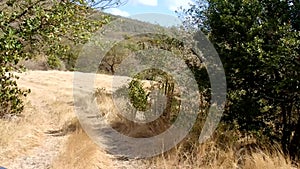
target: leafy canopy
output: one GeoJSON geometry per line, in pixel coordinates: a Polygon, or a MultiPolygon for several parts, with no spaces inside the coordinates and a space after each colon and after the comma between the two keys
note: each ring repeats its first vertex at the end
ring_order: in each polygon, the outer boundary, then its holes
{"type": "Polygon", "coordinates": [[[228,97],[227,108],[223,120],[228,124],[237,124],[238,128],[242,134],[251,135],[255,135],[257,139],[261,139],[266,138],[270,141],[280,142],[284,150],[288,150],[291,154],[300,147],[291,145],[291,143],[300,141],[299,131],[300,127],[300,118],[299,114],[300,100],[299,88],[300,86],[300,26],[300,2],[297,0],[290,0],[286,1],[278,0],[199,0],[188,9],[183,11],[181,16],[185,19],[186,26],[192,30],[199,29],[206,33],[208,37],[214,45],[223,63],[228,84],[228,97]]]}
{"type": "Polygon", "coordinates": [[[48,64],[53,67],[59,67],[59,60],[70,59],[70,44],[74,44],[83,43],[87,41],[91,35],[91,33],[109,21],[109,17],[104,15],[96,20],[88,18],[97,12],[93,8],[100,8],[102,9],[122,4],[120,0],[62,0],[58,1],[46,0],[2,0],[0,3],[0,87],[0,118],[7,114],[17,114],[21,112],[23,108],[23,103],[21,97],[26,95],[29,91],[24,91],[19,89],[15,80],[19,77],[15,76],[15,72],[21,72],[24,70],[20,63],[20,61],[29,59],[39,54],[47,55],[48,59],[48,64]],[[61,43],[64,41],[69,41],[69,43],[61,43]]]}

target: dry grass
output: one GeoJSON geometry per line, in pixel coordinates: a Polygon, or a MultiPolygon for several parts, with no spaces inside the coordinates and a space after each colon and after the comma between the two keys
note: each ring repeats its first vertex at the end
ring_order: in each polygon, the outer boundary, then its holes
{"type": "MultiPolygon", "coordinates": [[[[20,117],[13,117],[10,119],[0,119],[0,160],[0,165],[5,166],[13,165],[16,159],[32,155],[34,149],[40,147],[45,143],[45,140],[48,136],[44,133],[50,130],[55,130],[61,128],[64,123],[74,117],[73,108],[71,104],[68,103],[72,101],[72,95],[68,94],[71,89],[63,91],[59,90],[60,86],[58,86],[59,82],[55,81],[55,75],[51,76],[43,74],[39,72],[34,72],[33,74],[29,73],[23,74],[17,84],[22,88],[31,88],[32,91],[25,101],[25,107],[24,111],[20,117]]],[[[65,85],[66,89],[69,86],[65,85]]]]}
{"type": "Polygon", "coordinates": [[[43,139],[43,137],[39,130],[32,125],[32,123],[36,122],[35,119],[32,119],[33,108],[28,102],[27,105],[26,109],[24,113],[24,117],[12,117],[12,119],[4,119],[6,120],[1,119],[0,122],[0,136],[1,134],[0,141],[0,155],[1,153],[0,160],[0,164],[5,164],[7,159],[15,158],[23,154],[25,154],[35,147],[37,147],[43,139]],[[15,148],[18,147],[17,149],[15,148]]]}
{"type": "MultiPolygon", "coordinates": [[[[149,166],[153,168],[171,169],[175,168],[196,169],[234,169],[238,168],[249,169],[260,169],[264,168],[277,169],[294,169],[290,160],[283,155],[278,148],[269,148],[270,151],[260,149],[259,146],[254,143],[248,144],[238,142],[234,143],[233,141],[223,137],[224,141],[222,146],[218,145],[215,138],[203,144],[199,144],[194,141],[187,139],[178,146],[170,151],[162,155],[148,160],[149,166]]],[[[101,112],[108,112],[104,115],[113,126],[115,128],[121,132],[133,137],[150,137],[154,134],[157,134],[157,130],[163,129],[158,125],[157,126],[151,125],[135,125],[118,114],[118,111],[113,104],[109,94],[102,95],[100,94],[98,101],[101,112]]],[[[228,131],[227,134],[232,135],[232,132],[228,131]]]]}
{"type": "MultiPolygon", "coordinates": [[[[192,145],[191,152],[184,151],[186,148],[184,142],[172,150],[159,156],[146,160],[148,168],[167,169],[172,169],[176,168],[181,169],[234,169],[238,168],[247,169],[295,169],[290,160],[283,155],[278,149],[274,149],[273,153],[264,151],[258,150],[253,153],[248,153],[241,156],[232,147],[225,150],[217,146],[215,141],[210,141],[200,145],[196,144],[192,145]]],[[[54,163],[53,168],[72,168],[76,169],[91,168],[119,168],[112,165],[113,163],[112,159],[103,151],[86,135],[82,129],[78,128],[69,138],[64,151],[54,163]]],[[[128,168],[132,168],[129,164],[128,168]]]]}
{"type": "Polygon", "coordinates": [[[169,127],[169,125],[166,125],[165,119],[161,118],[158,119],[152,122],[144,124],[140,123],[142,124],[135,123],[125,118],[124,115],[120,114],[120,110],[118,107],[126,106],[125,105],[125,101],[121,99],[118,101],[118,105],[116,106],[113,101],[111,94],[105,93],[98,93],[96,97],[97,97],[97,101],[99,106],[99,109],[102,114],[112,127],[113,128],[119,132],[128,136],[138,138],[145,138],[154,136],[159,134],[169,127]]]}
{"type": "Polygon", "coordinates": [[[260,151],[255,153],[249,153],[242,156],[237,155],[236,151],[232,148],[226,149],[228,150],[223,150],[215,146],[214,143],[211,142],[200,145],[195,146],[192,152],[185,153],[177,148],[170,153],[151,159],[152,166],[160,166],[155,168],[170,169],[176,168],[185,169],[296,169],[295,165],[292,165],[292,162],[281,153],[280,151],[276,150],[272,153],[264,151],[260,151]]]}
{"type": "Polygon", "coordinates": [[[247,169],[259,168],[270,169],[292,169],[297,167],[293,167],[292,162],[287,158],[279,151],[278,151],[274,154],[267,152],[262,152],[262,151],[258,153],[253,153],[253,154],[248,156],[248,158],[246,158],[244,168],[247,169]]]}
{"type": "MultiPolygon", "coordinates": [[[[68,139],[65,148],[58,158],[54,162],[52,167],[55,168],[66,168],[79,169],[83,169],[90,168],[88,169],[99,168],[100,165],[101,167],[100,168],[111,168],[111,160],[106,154],[105,156],[105,152],[100,150],[98,146],[93,142],[81,128],[76,128],[76,129],[68,139]]],[[[74,124],[70,125],[80,126],[79,122],[77,121],[73,121],[74,124]]]]}
{"type": "MultiPolygon", "coordinates": [[[[53,71],[46,74],[39,72],[33,72],[21,83],[23,87],[31,88],[33,92],[29,96],[25,111],[22,117],[10,121],[4,120],[0,120],[0,165],[7,166],[6,164],[13,163],[16,158],[20,156],[26,156],[33,149],[41,145],[47,136],[45,133],[47,130],[58,131],[63,135],[68,134],[63,148],[58,156],[53,162],[53,168],[63,169],[68,168],[116,168],[115,161],[111,158],[90,139],[81,128],[80,125],[73,112],[72,95],[72,74],[57,72],[53,71]]],[[[171,169],[175,168],[198,169],[240,168],[249,169],[288,169],[292,167],[291,161],[287,158],[277,149],[269,152],[267,151],[258,150],[252,153],[247,152],[242,154],[238,152],[242,149],[234,147],[232,141],[225,139],[223,143],[228,147],[218,145],[216,139],[213,139],[200,145],[195,142],[188,140],[182,143],[170,151],[159,156],[147,160],[148,167],[143,168],[171,169]]],[[[106,118],[117,130],[133,137],[147,137],[155,135],[164,130],[169,125],[163,120],[147,125],[136,125],[122,117],[114,105],[109,94],[105,94],[100,96],[99,107],[102,116],[106,118]]],[[[101,76],[99,80],[104,87],[111,85],[111,77],[101,76]]],[[[138,168],[129,164],[125,168],[132,168],[136,169],[138,168]]],[[[230,131],[227,131],[227,137],[232,137],[230,131]]]]}

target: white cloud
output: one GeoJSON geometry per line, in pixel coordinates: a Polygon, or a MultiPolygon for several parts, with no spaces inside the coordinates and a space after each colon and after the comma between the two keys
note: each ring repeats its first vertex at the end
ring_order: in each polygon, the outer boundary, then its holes
{"type": "Polygon", "coordinates": [[[193,4],[193,1],[191,0],[167,0],[167,4],[168,8],[172,11],[178,10],[180,8],[178,7],[183,7],[185,9],[189,8],[189,4],[193,4]]]}
{"type": "Polygon", "coordinates": [[[117,15],[127,17],[131,15],[128,13],[128,12],[120,10],[120,9],[115,8],[111,8],[105,11],[114,15],[117,15]]]}
{"type": "Polygon", "coordinates": [[[158,4],[158,0],[130,0],[130,3],[135,4],[137,4],[149,6],[157,6],[158,4]]]}

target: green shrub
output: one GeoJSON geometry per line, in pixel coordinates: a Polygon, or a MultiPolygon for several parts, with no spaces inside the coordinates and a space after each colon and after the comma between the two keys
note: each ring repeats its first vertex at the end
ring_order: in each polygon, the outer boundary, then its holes
{"type": "Polygon", "coordinates": [[[0,83],[0,101],[1,99],[0,106],[0,118],[2,118],[6,115],[16,115],[23,111],[24,105],[24,103],[22,99],[22,96],[26,96],[30,91],[31,90],[22,90],[18,88],[15,80],[13,79],[19,78],[11,73],[5,74],[5,72],[3,70],[1,73],[2,77],[0,83]],[[4,73],[4,77],[3,75],[4,73]]]}
{"type": "Polygon", "coordinates": [[[135,108],[139,111],[145,111],[147,108],[148,103],[147,102],[148,96],[149,94],[145,92],[145,90],[143,88],[143,83],[142,85],[141,81],[135,79],[131,81],[129,85],[129,97],[131,102],[135,108]]]}

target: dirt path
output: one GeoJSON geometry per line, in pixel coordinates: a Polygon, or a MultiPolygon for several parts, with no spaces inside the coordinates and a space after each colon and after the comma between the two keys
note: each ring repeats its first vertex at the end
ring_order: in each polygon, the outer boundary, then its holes
{"type": "Polygon", "coordinates": [[[7,158],[2,163],[6,167],[12,169],[17,169],[21,168],[28,169],[43,169],[51,167],[51,164],[55,157],[63,150],[64,144],[68,137],[66,136],[58,137],[54,137],[46,133],[49,130],[56,130],[60,128],[65,121],[73,117],[71,104],[72,98],[70,95],[70,89],[68,83],[70,83],[71,77],[67,78],[67,73],[61,72],[35,72],[29,72],[22,74],[18,82],[19,86],[23,88],[30,88],[32,93],[28,96],[24,116],[19,119],[18,125],[23,126],[20,130],[26,129],[21,135],[21,130],[17,140],[13,140],[6,148],[2,149],[4,154],[15,153],[14,158],[7,158]],[[14,144],[18,142],[25,143],[18,146],[14,144]],[[35,135],[35,137],[28,137],[28,135],[35,135]],[[26,146],[26,144],[31,144],[34,146],[26,146]],[[21,149],[25,150],[22,152],[17,152],[21,149]]]}
{"type": "MultiPolygon", "coordinates": [[[[7,139],[7,144],[0,144],[0,165],[10,169],[45,169],[52,168],[54,161],[58,161],[66,149],[70,135],[59,136],[57,137],[47,134],[48,131],[58,130],[68,121],[77,116],[74,114],[73,83],[73,79],[74,73],[70,72],[52,71],[30,71],[20,75],[21,78],[18,81],[19,86],[23,88],[30,88],[32,92],[28,97],[26,101],[26,108],[24,112],[24,116],[14,121],[8,122],[2,122],[2,125],[11,126],[11,128],[3,131],[0,130],[0,134],[9,135],[11,140],[7,139]]],[[[92,154],[93,158],[96,156],[107,156],[108,161],[110,168],[141,168],[141,164],[139,164],[135,161],[117,160],[106,154],[92,154]]],[[[106,88],[109,92],[113,80],[113,76],[103,75],[98,75],[95,82],[96,86],[100,88],[106,88]]],[[[76,85],[84,92],[92,92],[84,89],[86,87],[76,85]]],[[[121,78],[120,85],[126,81],[126,78],[121,78]]],[[[85,85],[84,81],[79,83],[85,85]]],[[[94,147],[93,149],[98,148],[100,147],[94,147]]]]}
{"type": "Polygon", "coordinates": [[[6,167],[10,169],[47,169],[51,168],[53,160],[55,160],[63,149],[64,144],[66,140],[66,137],[55,137],[47,136],[43,142],[43,144],[37,147],[30,151],[30,154],[25,154],[18,158],[13,160],[14,161],[6,166],[6,167]]]}

